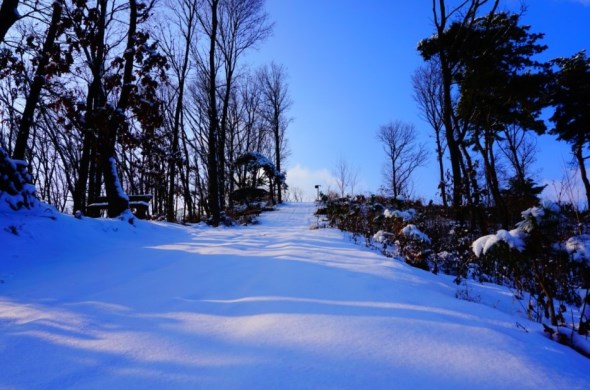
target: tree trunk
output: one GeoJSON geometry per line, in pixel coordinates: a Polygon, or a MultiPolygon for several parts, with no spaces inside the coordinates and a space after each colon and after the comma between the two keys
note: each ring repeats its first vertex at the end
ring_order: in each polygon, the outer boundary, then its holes
{"type": "MultiPolygon", "coordinates": [[[[280,121],[277,111],[275,114],[275,126],[274,130],[275,142],[275,167],[277,172],[281,174],[281,153],[280,148],[281,144],[280,127],[280,121]]],[[[277,197],[277,201],[280,205],[282,202],[282,197],[281,184],[279,180],[277,180],[276,185],[277,197]]]]}
{"type": "MultiPolygon", "coordinates": [[[[181,127],[182,115],[184,108],[184,93],[189,62],[190,52],[193,36],[194,18],[195,14],[193,11],[197,8],[192,8],[188,11],[188,16],[186,20],[186,26],[187,30],[183,32],[184,44],[184,50],[181,67],[178,70],[178,80],[179,88],[174,117],[174,121],[172,129],[172,137],[171,152],[172,158],[169,165],[168,176],[169,187],[168,190],[167,213],[167,221],[172,222],[176,220],[173,204],[175,191],[175,179],[177,167],[177,158],[180,151],[179,144],[179,140],[181,127]]],[[[185,183],[185,203],[190,202],[190,193],[188,190],[188,174],[185,183]]],[[[186,164],[190,166],[188,158],[186,164]]],[[[186,153],[186,142],[184,144],[186,153]]]]}
{"type": "Polygon", "coordinates": [[[441,130],[440,128],[436,129],[435,130],[436,144],[437,160],[438,164],[440,181],[438,187],[440,189],[443,206],[446,208],[448,207],[448,199],[447,201],[445,174],[443,160],[444,156],[441,138],[440,134],[441,130]]]}
{"type": "Polygon", "coordinates": [[[219,183],[217,154],[218,130],[218,117],[216,103],[216,94],[217,90],[216,83],[216,70],[215,57],[218,21],[217,13],[218,9],[218,0],[212,0],[211,5],[211,30],[209,54],[209,105],[208,109],[209,125],[207,141],[208,147],[207,165],[208,175],[208,199],[210,215],[210,223],[214,226],[218,226],[220,221],[219,183]]]}
{"type": "Polygon", "coordinates": [[[481,154],[484,166],[486,182],[493,199],[497,214],[503,227],[507,227],[508,221],[508,214],[506,205],[500,192],[498,179],[495,167],[495,164],[493,152],[493,138],[488,132],[484,132],[484,138],[485,146],[482,146],[479,140],[476,140],[476,148],[481,154]]]}
{"type": "Polygon", "coordinates": [[[445,56],[441,54],[440,56],[443,84],[443,94],[444,98],[443,105],[443,123],[445,127],[445,132],[447,145],[451,162],[451,166],[453,177],[452,205],[457,210],[462,204],[462,193],[461,189],[462,185],[461,164],[461,152],[457,141],[455,138],[455,130],[453,125],[452,114],[453,108],[451,94],[451,87],[452,83],[450,71],[445,56]]]}
{"type": "Polygon", "coordinates": [[[73,193],[74,211],[81,211],[86,215],[86,209],[85,211],[87,196],[86,198],[87,185],[89,176],[92,136],[87,131],[84,137],[78,179],[75,184],[74,195],[73,193]]]}
{"type": "Polygon", "coordinates": [[[19,19],[19,15],[17,9],[19,0],[3,0],[0,9],[0,43],[3,42],[6,34],[12,25],[19,19]]]}
{"type": "Polygon", "coordinates": [[[580,170],[580,174],[584,187],[586,193],[587,203],[587,208],[590,208],[590,181],[588,178],[587,171],[585,165],[585,159],[583,155],[583,141],[577,141],[573,147],[573,151],[580,170]]]}

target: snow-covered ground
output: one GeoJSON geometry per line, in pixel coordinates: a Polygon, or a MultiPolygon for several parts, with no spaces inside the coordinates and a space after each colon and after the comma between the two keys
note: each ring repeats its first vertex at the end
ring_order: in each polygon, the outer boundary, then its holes
{"type": "Polygon", "coordinates": [[[202,226],[187,227],[138,221],[135,226],[116,220],[78,219],[50,212],[23,218],[23,213],[0,213],[0,389],[199,389],[261,389],[318,388],[341,389],[443,388],[586,389],[590,386],[590,361],[572,350],[546,338],[540,325],[524,319],[509,292],[498,287],[473,285],[471,294],[477,295],[480,304],[459,299],[451,278],[421,271],[352,243],[347,234],[331,229],[312,230],[314,204],[286,204],[277,211],[262,215],[258,226],[214,229],[202,226]]]}

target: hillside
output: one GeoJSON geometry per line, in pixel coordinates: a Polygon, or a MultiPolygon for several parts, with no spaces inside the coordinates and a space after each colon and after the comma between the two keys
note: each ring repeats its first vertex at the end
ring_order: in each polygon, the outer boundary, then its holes
{"type": "Polygon", "coordinates": [[[314,204],[288,204],[262,216],[257,226],[212,229],[203,225],[185,226],[139,221],[134,226],[118,220],[77,219],[50,211],[28,216],[12,213],[0,213],[0,388],[31,389],[67,388],[90,389],[166,388],[174,389],[293,388],[458,388],[583,389],[590,383],[590,360],[546,337],[540,324],[527,321],[509,292],[496,286],[471,284],[469,293],[478,297],[479,303],[458,299],[452,278],[421,271],[354,244],[345,233],[331,229],[312,230],[314,204]]]}

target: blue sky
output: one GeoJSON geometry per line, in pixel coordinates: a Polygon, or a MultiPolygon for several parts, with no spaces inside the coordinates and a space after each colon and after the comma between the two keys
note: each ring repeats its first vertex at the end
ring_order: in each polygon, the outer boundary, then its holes
{"type": "MultiPolygon", "coordinates": [[[[267,0],[266,8],[275,24],[273,36],[265,41],[251,59],[253,63],[275,61],[286,66],[289,76],[288,81],[293,104],[289,114],[293,119],[288,131],[291,154],[287,161],[287,182],[305,191],[308,196],[315,194],[314,185],[335,189],[330,174],[341,157],[358,172],[358,190],[375,193],[383,182],[382,168],[385,161],[385,155],[375,135],[380,126],[392,120],[399,120],[414,123],[417,129],[417,139],[427,143],[433,154],[427,166],[417,171],[414,178],[416,195],[426,200],[438,200],[434,145],[428,125],[419,118],[419,112],[412,97],[411,74],[423,62],[415,49],[419,40],[433,34],[431,0],[402,1],[394,0],[267,0]]],[[[569,56],[589,46],[590,0],[529,0],[524,23],[532,25],[532,31],[546,33],[544,41],[549,47],[544,55],[547,59],[562,56],[569,56]]],[[[565,161],[569,160],[569,147],[554,141],[552,136],[542,136],[539,141],[538,180],[545,182],[562,179],[565,161]]],[[[521,2],[514,0],[504,2],[508,6],[515,6],[521,2]]]]}

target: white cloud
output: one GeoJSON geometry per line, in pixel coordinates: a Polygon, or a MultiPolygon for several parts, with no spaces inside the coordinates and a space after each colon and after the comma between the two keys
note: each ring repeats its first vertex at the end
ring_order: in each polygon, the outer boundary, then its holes
{"type": "Polygon", "coordinates": [[[327,168],[314,170],[304,167],[300,164],[296,164],[295,166],[287,170],[287,183],[290,188],[297,188],[303,192],[305,201],[310,201],[315,200],[317,192],[315,185],[320,185],[320,191],[325,192],[336,187],[336,180],[327,168]]]}

